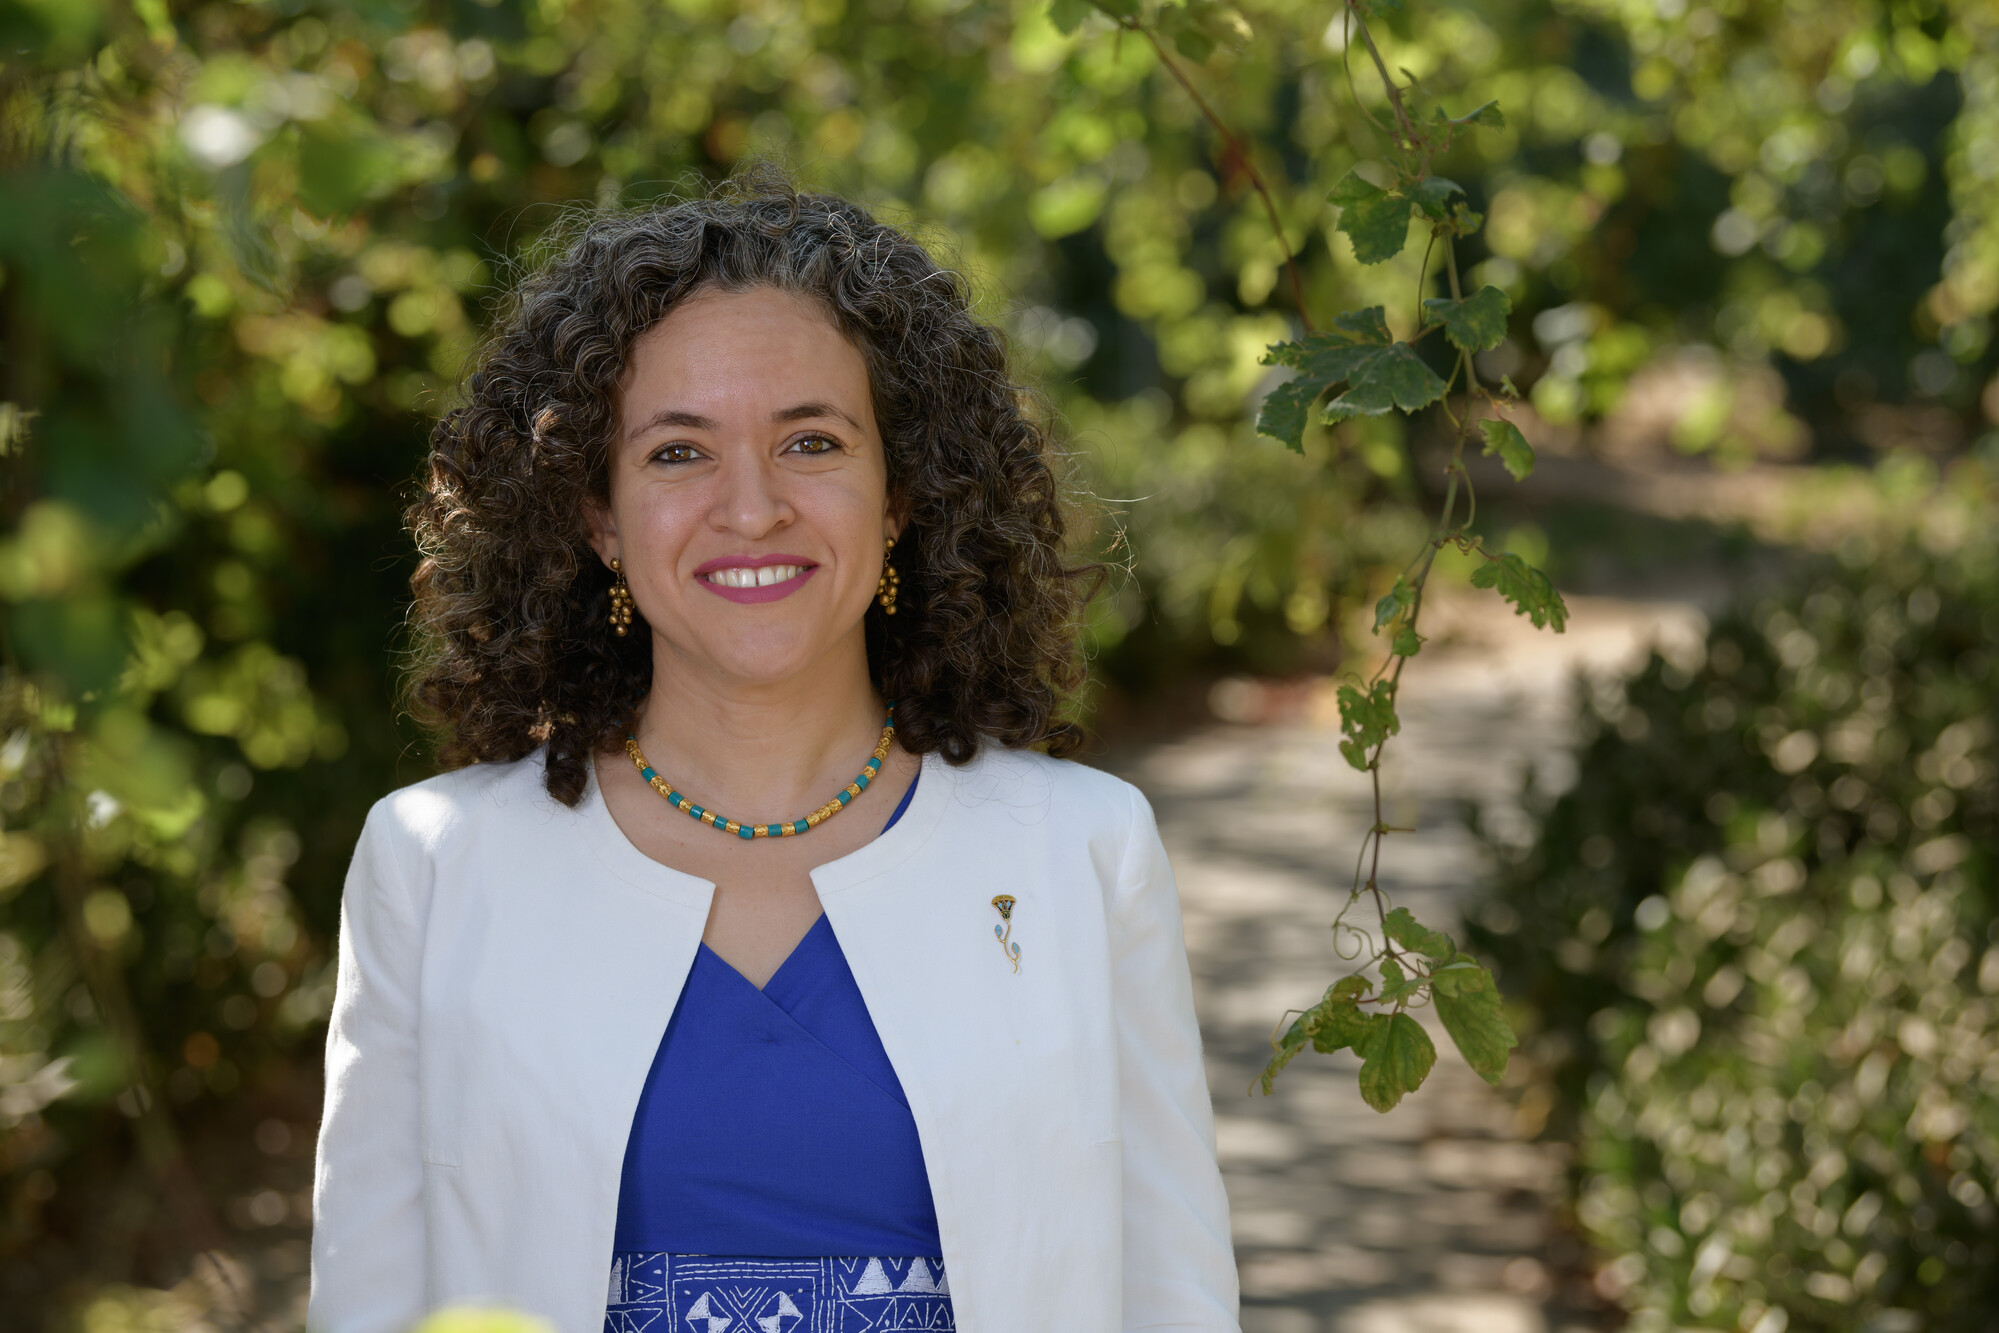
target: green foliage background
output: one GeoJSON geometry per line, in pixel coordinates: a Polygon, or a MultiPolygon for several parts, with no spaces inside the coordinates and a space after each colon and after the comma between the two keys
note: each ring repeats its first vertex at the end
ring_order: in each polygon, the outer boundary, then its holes
{"type": "Polygon", "coordinates": [[[1923,541],[1859,533],[1802,577],[1722,616],[1694,652],[1654,658],[1631,680],[1596,690],[1586,707],[1574,786],[1541,809],[1539,836],[1524,850],[1495,844],[1502,869],[1473,934],[1526,1014],[1527,1101],[1578,1145],[1576,1220],[1606,1258],[1596,1286],[1633,1312],[1631,1329],[1983,1330],[1999,1303],[1999,1248],[1999,913],[1992,853],[1999,835],[1998,549],[1985,496],[1928,497],[1923,541]]]}
{"type": "MultiPolygon", "coordinates": [[[[575,210],[700,188],[754,154],[791,161],[806,182],[868,200],[966,267],[1074,441],[1078,480],[1100,500],[1094,540],[1132,567],[1094,622],[1104,679],[1136,692],[1204,666],[1326,664],[1423,533],[1408,439],[1386,418],[1308,433],[1302,457],[1252,437],[1250,412],[1272,382],[1263,348],[1296,333],[1269,228],[1243,175],[1148,49],[1094,17],[1064,37],[1036,2],[523,0],[0,0],[0,602],[0,1273],[0,1324],[37,1327],[105,1282],[164,1282],[220,1236],[187,1145],[246,1132],[316,1060],[341,870],[367,804],[428,769],[391,703],[409,555],[397,515],[427,428],[506,281],[575,210]]],[[[1648,372],[1693,366],[1695,387],[1669,426],[1675,447],[1734,463],[1768,452],[1855,458],[1908,436],[1964,447],[1979,434],[1999,295],[1999,35],[1984,3],[1485,0],[1378,15],[1386,57],[1456,104],[1502,103],[1508,127],[1469,132],[1441,166],[1490,220],[1468,276],[1513,298],[1511,336],[1486,356],[1556,429],[1616,413],[1648,372]]],[[[1416,249],[1374,269],[1357,263],[1328,192],[1385,145],[1347,106],[1337,8],[1274,2],[1199,12],[1209,52],[1191,74],[1258,155],[1315,307],[1385,305],[1398,337],[1413,327],[1416,249]]]]}

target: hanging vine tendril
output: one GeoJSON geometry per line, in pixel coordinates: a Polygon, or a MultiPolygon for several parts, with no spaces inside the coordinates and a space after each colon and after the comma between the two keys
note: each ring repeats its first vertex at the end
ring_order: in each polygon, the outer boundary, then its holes
{"type": "Polygon", "coordinates": [[[1460,185],[1436,173],[1434,163],[1476,127],[1502,128],[1505,120],[1494,102],[1452,116],[1406,72],[1402,83],[1391,74],[1369,23],[1402,0],[1344,0],[1341,59],[1351,97],[1366,123],[1387,140],[1385,181],[1351,169],[1327,196],[1359,262],[1379,265],[1404,251],[1413,223],[1428,230],[1413,303],[1417,326],[1406,340],[1393,336],[1383,305],[1339,312],[1321,326],[1307,309],[1306,287],[1274,193],[1247,141],[1228,126],[1188,72],[1222,45],[1252,40],[1241,15],[1214,0],[1054,0],[1049,19],[1066,34],[1097,13],[1119,34],[1139,34],[1211,127],[1231,163],[1247,175],[1278,242],[1302,337],[1268,346],[1262,362],[1295,371],[1266,396],[1256,429],[1302,453],[1307,427],[1396,412],[1413,415],[1436,407],[1452,428],[1441,512],[1429,536],[1376,604],[1372,630],[1388,649],[1371,672],[1339,683],[1340,753],[1372,784],[1373,818],[1360,846],[1349,896],[1332,923],[1335,955],[1363,970],[1333,981],[1319,1001],[1272,1034],[1272,1057],[1254,1085],[1269,1093],[1278,1074],[1303,1050],[1352,1050],[1361,1057],[1360,1091],[1371,1106],[1386,1112],[1425,1080],[1436,1059],[1434,1044],[1409,1011],[1430,1004],[1469,1065],[1489,1082],[1499,1082],[1515,1040],[1490,971],[1391,901],[1380,885],[1381,849],[1388,834],[1414,832],[1388,823],[1383,810],[1382,762],[1390,741],[1402,728],[1397,702],[1404,669],[1425,643],[1418,625],[1435,559],[1448,547],[1475,560],[1473,587],[1495,591],[1538,628],[1564,629],[1569,611],[1548,577],[1513,553],[1491,551],[1473,530],[1477,498],[1463,459],[1473,438],[1518,482],[1533,471],[1534,449],[1505,414],[1516,392],[1503,378],[1497,390],[1482,382],[1473,358],[1505,340],[1512,301],[1494,285],[1464,292],[1454,244],[1484,225],[1460,185]],[[1388,123],[1376,118],[1359,95],[1348,58],[1356,40],[1377,73],[1390,114],[1388,123]],[[1416,348],[1437,334],[1448,348],[1449,374],[1441,377],[1416,348]],[[1347,918],[1364,901],[1373,906],[1380,938],[1347,918]],[[1432,260],[1438,256],[1447,295],[1428,295],[1432,260]]]}

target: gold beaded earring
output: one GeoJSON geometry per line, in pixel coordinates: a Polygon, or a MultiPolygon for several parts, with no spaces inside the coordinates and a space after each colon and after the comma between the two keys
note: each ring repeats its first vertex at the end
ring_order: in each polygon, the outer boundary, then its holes
{"type": "Polygon", "coordinates": [[[613,557],[608,563],[616,578],[610,590],[610,612],[607,622],[618,637],[625,637],[633,619],[634,603],[619,560],[613,557]]]}
{"type": "Polygon", "coordinates": [[[895,542],[892,537],[885,542],[884,567],[878,584],[877,598],[886,615],[893,616],[896,612],[896,604],[899,587],[899,576],[893,564],[888,561],[895,542]]]}

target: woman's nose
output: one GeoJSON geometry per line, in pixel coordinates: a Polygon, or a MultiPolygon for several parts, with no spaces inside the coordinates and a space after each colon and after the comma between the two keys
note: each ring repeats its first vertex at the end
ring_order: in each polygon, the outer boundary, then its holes
{"type": "Polygon", "coordinates": [[[782,475],[764,459],[739,455],[726,459],[716,476],[717,491],[710,521],[718,528],[749,539],[760,538],[785,523],[790,518],[790,507],[782,492],[782,475]]]}

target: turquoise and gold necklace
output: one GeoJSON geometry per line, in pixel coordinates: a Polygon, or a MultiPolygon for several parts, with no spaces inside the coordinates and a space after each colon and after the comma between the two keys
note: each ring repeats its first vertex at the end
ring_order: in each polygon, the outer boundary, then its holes
{"type": "Polygon", "coordinates": [[[858,776],[823,806],[801,819],[770,824],[746,825],[695,804],[650,765],[641,751],[635,735],[629,735],[626,746],[627,753],[645,781],[668,802],[691,817],[720,831],[746,839],[791,836],[804,833],[842,810],[867,787],[878,774],[892,744],[894,733],[894,706],[891,702],[878,745],[858,776]]]}

